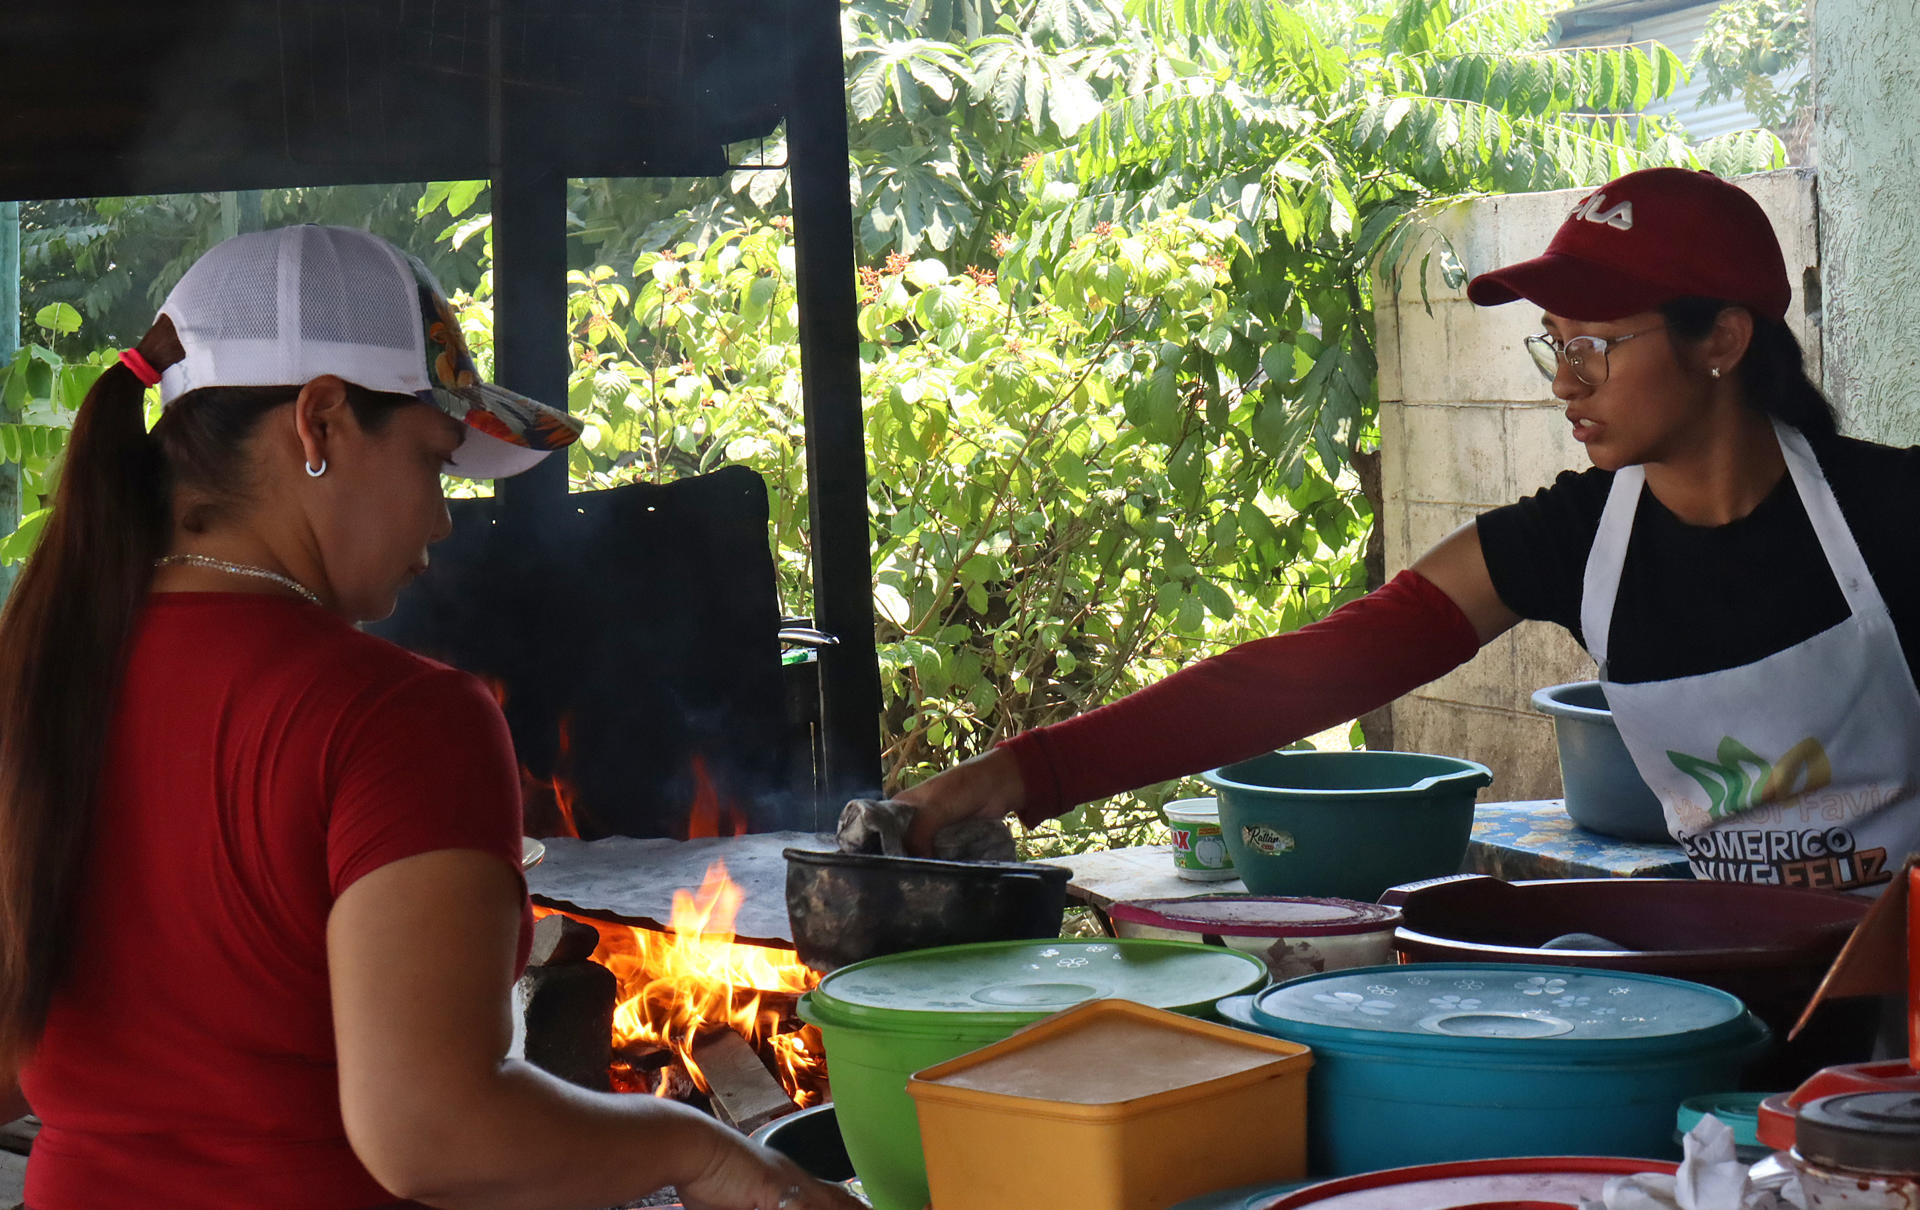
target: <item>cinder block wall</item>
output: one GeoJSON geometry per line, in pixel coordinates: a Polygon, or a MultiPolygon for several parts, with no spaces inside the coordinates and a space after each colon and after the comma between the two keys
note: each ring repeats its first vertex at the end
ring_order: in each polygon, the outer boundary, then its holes
{"type": "MultiPolygon", "coordinates": [[[[1397,293],[1385,279],[1374,283],[1380,374],[1384,536],[1390,575],[1410,565],[1424,550],[1483,511],[1511,502],[1549,483],[1561,471],[1589,466],[1547,384],[1521,349],[1524,337],[1539,330],[1539,310],[1524,303],[1478,309],[1430,267],[1422,302],[1417,251],[1397,293]]],[[[1394,744],[1399,749],[1463,756],[1489,765],[1497,780],[1482,797],[1505,800],[1559,797],[1560,780],[1550,723],[1528,703],[1536,688],[1594,676],[1593,661],[1557,626],[1528,622],[1491,644],[1466,666],[1400,700],[1393,708],[1394,744]]],[[[1471,274],[1539,254],[1585,190],[1493,198],[1458,208],[1435,222],[1471,274]]],[[[1818,316],[1808,316],[1804,290],[1818,262],[1812,175],[1790,170],[1744,178],[1740,183],[1760,200],[1780,237],[1797,291],[1789,318],[1806,346],[1818,381],[1818,316]]]]}

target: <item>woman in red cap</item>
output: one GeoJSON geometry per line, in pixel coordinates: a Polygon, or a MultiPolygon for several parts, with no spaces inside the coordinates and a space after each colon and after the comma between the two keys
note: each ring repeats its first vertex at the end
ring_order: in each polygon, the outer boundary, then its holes
{"type": "Polygon", "coordinates": [[[0,616],[0,1096],[18,1114],[15,1080],[43,1122],[26,1174],[26,1201],[37,1210],[359,1210],[379,1206],[598,1208],[674,1184],[690,1210],[855,1210],[856,1201],[700,1112],[663,1100],[578,1089],[512,1056],[512,988],[531,941],[516,761],[500,706],[477,679],[363,633],[354,624],[383,617],[450,527],[441,474],[496,479],[525,469],[578,436],[578,421],[480,380],[442,295],[422,265],[363,230],[306,226],[243,235],[212,248],[185,273],[140,344],[98,378],[78,412],[49,526],[0,616]],[[146,388],[158,387],[162,415],[147,431],[146,388]]]}
{"type": "Polygon", "coordinates": [[[1474,278],[1468,296],[1482,306],[1525,300],[1541,309],[1541,332],[1525,342],[1594,465],[1452,533],[1386,586],[1297,632],[1245,644],[1091,713],[1021,735],[900,795],[917,806],[915,845],[955,818],[1014,813],[1031,824],[1085,801],[1254,756],[1372,709],[1452,669],[1523,618],[1560,622],[1594,655],[1618,729],[1699,877],[1876,892],[1920,842],[1920,703],[1910,665],[1920,642],[1920,577],[1910,553],[1912,519],[1920,514],[1920,454],[1838,436],[1833,409],[1805,374],[1800,347],[1784,321],[1791,291],[1779,246],[1764,212],[1745,192],[1707,173],[1663,167],[1632,173],[1595,190],[1575,207],[1542,256],[1474,278]]]}

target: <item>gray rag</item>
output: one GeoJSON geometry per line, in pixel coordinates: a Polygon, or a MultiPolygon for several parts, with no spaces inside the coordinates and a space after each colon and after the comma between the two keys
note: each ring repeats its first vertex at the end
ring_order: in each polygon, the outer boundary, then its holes
{"type": "MultiPolygon", "coordinates": [[[[846,805],[839,820],[836,838],[841,852],[907,856],[904,840],[916,807],[896,800],[855,800],[846,805]]],[[[935,833],[932,856],[941,860],[977,862],[1010,862],[1018,859],[1012,832],[1004,820],[975,817],[957,822],[935,833]]]]}

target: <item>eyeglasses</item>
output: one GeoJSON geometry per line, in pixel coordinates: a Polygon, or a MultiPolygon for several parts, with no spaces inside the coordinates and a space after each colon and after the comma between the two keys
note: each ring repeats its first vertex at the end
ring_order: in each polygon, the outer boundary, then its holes
{"type": "Polygon", "coordinates": [[[1638,336],[1662,329],[1668,325],[1661,325],[1611,338],[1578,336],[1561,343],[1549,334],[1537,334],[1526,338],[1524,342],[1527,352],[1544,377],[1551,381],[1557,376],[1559,362],[1563,359],[1579,381],[1591,386],[1598,386],[1606,382],[1610,376],[1609,350],[1638,336]]]}

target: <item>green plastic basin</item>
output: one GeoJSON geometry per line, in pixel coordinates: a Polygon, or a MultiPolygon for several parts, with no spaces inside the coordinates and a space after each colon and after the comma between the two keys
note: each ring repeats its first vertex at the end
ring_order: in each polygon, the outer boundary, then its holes
{"type": "Polygon", "coordinates": [[[836,1115],[848,1155],[875,1210],[923,1210],[929,1198],[916,1109],[906,1089],[910,1075],[1009,1036],[1019,1028],[1089,999],[1122,998],[1196,1016],[1211,1016],[1224,987],[1257,988],[1266,981],[1266,968],[1259,958],[1226,949],[1179,941],[1061,939],[996,942],[914,951],[869,960],[836,970],[799,1000],[798,1015],[821,1030],[836,1115]]]}
{"type": "Polygon", "coordinates": [[[1493,781],[1490,769],[1473,761],[1418,753],[1282,751],[1230,765],[1200,775],[1218,796],[1222,831],[1235,868],[1251,892],[1264,895],[1333,897],[1373,902],[1390,886],[1458,873],[1469,843],[1476,792],[1493,781]]]}

